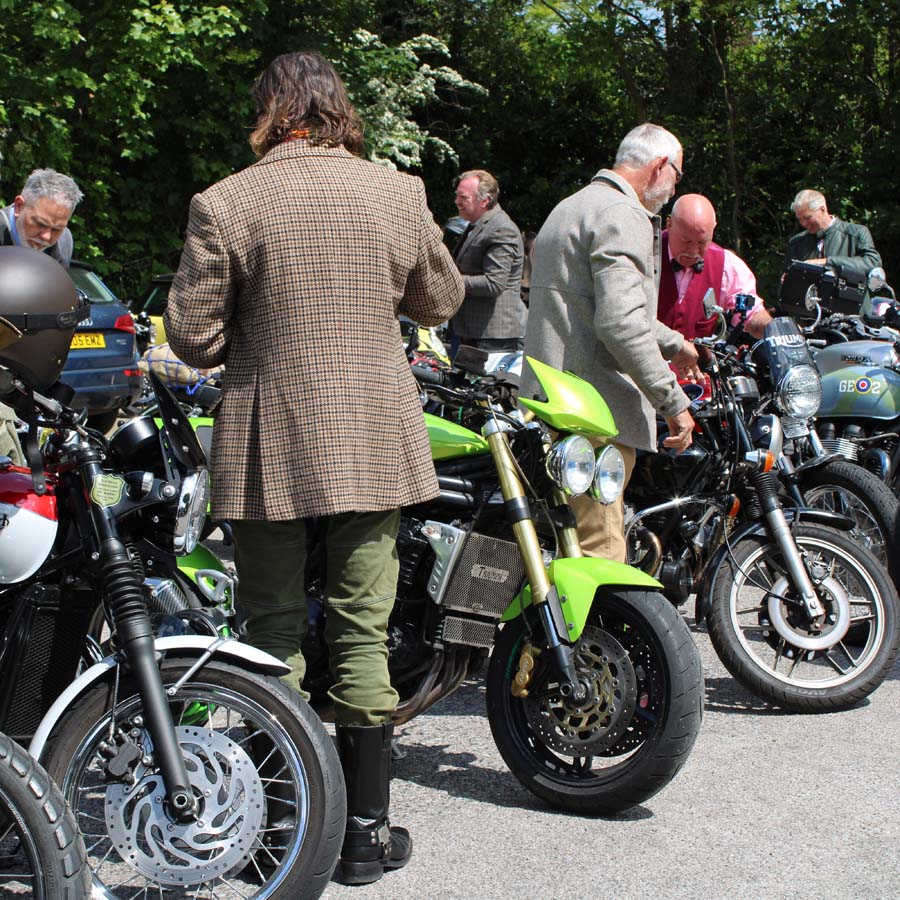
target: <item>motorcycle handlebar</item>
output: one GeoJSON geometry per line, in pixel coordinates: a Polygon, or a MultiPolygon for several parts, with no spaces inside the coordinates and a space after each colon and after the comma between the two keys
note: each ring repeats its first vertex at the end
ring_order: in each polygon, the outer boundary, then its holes
{"type": "Polygon", "coordinates": [[[414,376],[418,381],[426,384],[439,385],[444,385],[444,377],[443,373],[426,366],[413,365],[410,367],[414,376]]]}

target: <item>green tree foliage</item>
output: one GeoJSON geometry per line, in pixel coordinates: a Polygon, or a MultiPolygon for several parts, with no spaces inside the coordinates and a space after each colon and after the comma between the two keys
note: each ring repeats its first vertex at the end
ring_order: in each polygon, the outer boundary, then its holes
{"type": "Polygon", "coordinates": [[[738,250],[757,271],[765,297],[774,298],[784,247],[797,226],[788,206],[800,187],[823,189],[834,213],[869,224],[892,279],[899,278],[900,216],[895,199],[900,7],[895,0],[349,0],[324,5],[306,0],[239,0],[221,4],[200,0],[0,0],[0,153],[0,189],[8,202],[32,167],[50,165],[73,174],[88,195],[75,220],[79,255],[96,259],[115,285],[131,293],[153,271],[176,265],[190,194],[252,160],[246,139],[253,117],[249,89],[261,66],[280,52],[315,47],[336,62],[366,123],[370,157],[423,175],[438,219],[454,215],[452,180],[461,169],[487,167],[501,179],[504,205],[523,228],[536,230],[554,204],[610,162],[625,130],[648,118],[672,128],[686,146],[684,190],[708,194],[719,211],[718,239],[738,250]]]}

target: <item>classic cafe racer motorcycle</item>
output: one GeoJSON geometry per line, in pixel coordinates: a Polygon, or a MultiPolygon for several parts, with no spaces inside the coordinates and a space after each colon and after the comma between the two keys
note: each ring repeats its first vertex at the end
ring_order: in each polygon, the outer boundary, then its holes
{"type": "Polygon", "coordinates": [[[20,469],[0,459],[0,494],[7,505],[0,522],[0,728],[23,740],[59,785],[86,840],[94,895],[106,898],[206,896],[313,900],[325,889],[339,853],[346,807],[340,764],[332,742],[310,707],[276,677],[288,671],[284,664],[257,649],[220,636],[210,620],[205,633],[154,638],[148,606],[150,591],[139,548],[146,542],[175,555],[191,552],[205,521],[208,478],[203,451],[183,411],[158,380],[150,378],[160,406],[160,424],[148,418],[130,420],[109,441],[79,426],[76,413],[51,396],[80,310],[72,284],[56,261],[29,249],[0,247],[0,393],[32,426],[53,432],[40,455],[33,440],[25,442],[32,469],[20,469]],[[84,670],[83,654],[98,596],[111,624],[113,653],[84,670]]]}
{"type": "MultiPolygon", "coordinates": [[[[620,496],[625,473],[620,453],[609,445],[596,454],[587,437],[612,437],[617,433],[609,409],[593,387],[579,378],[530,360],[547,400],[519,399],[519,405],[535,415],[530,423],[512,405],[507,385],[473,365],[467,370],[462,348],[450,374],[414,366],[422,385],[439,396],[445,415],[455,410],[465,423],[425,414],[441,494],[435,501],[403,509],[398,540],[400,571],[397,600],[389,625],[389,668],[401,699],[394,722],[406,722],[452,691],[491,654],[486,680],[487,713],[493,737],[508,767],[527,789],[556,808],[583,813],[612,813],[643,802],[667,784],[687,758],[701,723],[703,684],[699,654],[684,621],[659,593],[660,583],[636,569],[612,561],[583,557],[567,496],[589,491],[608,503],[620,496]]],[[[311,624],[303,649],[308,665],[305,685],[323,716],[330,677],[321,611],[311,624]]],[[[308,588],[314,599],[322,587],[313,547],[308,588]]]]}
{"type": "MultiPolygon", "coordinates": [[[[711,396],[692,409],[699,430],[689,451],[675,458],[663,452],[639,458],[629,486],[628,502],[636,511],[625,525],[632,559],[660,577],[675,600],[682,601],[695,591],[697,621],[706,620],[714,648],[732,675],[757,696],[785,708],[801,711],[830,711],[852,707],[877,688],[893,669],[900,645],[900,602],[892,582],[874,556],[849,534],[855,521],[824,509],[807,508],[802,498],[780,490],[803,474],[784,457],[785,434],[806,420],[818,400],[819,378],[810,365],[803,337],[794,321],[783,316],[767,324],[763,338],[746,354],[740,346],[740,324],[729,331],[728,340],[698,339],[710,352],[711,396]]],[[[754,297],[736,307],[742,316],[749,312],[754,297]]]]}

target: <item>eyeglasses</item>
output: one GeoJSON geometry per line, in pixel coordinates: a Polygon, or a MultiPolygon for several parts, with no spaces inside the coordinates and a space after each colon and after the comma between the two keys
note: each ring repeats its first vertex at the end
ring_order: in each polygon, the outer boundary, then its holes
{"type": "Polygon", "coordinates": [[[672,161],[667,159],[667,163],[672,167],[676,174],[675,183],[678,184],[682,180],[683,176],[682,172],[672,161]]]}

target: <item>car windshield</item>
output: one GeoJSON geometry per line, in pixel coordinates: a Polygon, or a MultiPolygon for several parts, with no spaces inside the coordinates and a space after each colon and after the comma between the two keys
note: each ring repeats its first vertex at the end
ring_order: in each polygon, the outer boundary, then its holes
{"type": "Polygon", "coordinates": [[[76,286],[87,294],[90,303],[114,303],[119,302],[117,297],[113,293],[94,272],[74,265],[69,270],[69,274],[76,286]]]}

